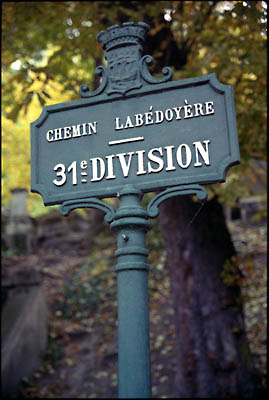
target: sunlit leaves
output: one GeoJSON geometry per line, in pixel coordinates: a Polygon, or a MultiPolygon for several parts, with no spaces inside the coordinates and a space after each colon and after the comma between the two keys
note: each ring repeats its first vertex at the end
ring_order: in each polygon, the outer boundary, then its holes
{"type": "MultiPolygon", "coordinates": [[[[24,92],[20,83],[14,84],[13,101],[15,105],[12,109],[7,103],[2,118],[2,196],[3,204],[7,204],[10,199],[10,190],[19,187],[27,188],[30,193],[30,123],[37,119],[40,115],[42,111],[41,103],[47,105],[70,100],[73,93],[70,91],[61,92],[63,91],[62,85],[54,81],[46,81],[45,74],[41,72],[40,74],[34,73],[29,74],[32,83],[24,92]],[[11,118],[13,116],[16,121],[16,124],[11,118]]],[[[30,194],[28,202],[29,212],[32,213],[43,204],[42,200],[39,195],[34,194],[30,194]]],[[[3,77],[6,78],[7,73],[3,72],[3,77]]]]}
{"type": "Polygon", "coordinates": [[[30,139],[25,135],[27,127],[21,123],[16,124],[4,117],[2,119],[2,126],[4,126],[4,133],[2,139],[2,167],[5,173],[2,179],[2,190],[3,200],[6,201],[10,195],[10,190],[16,187],[25,187],[29,188],[30,174],[30,139]]]}
{"type": "MultiPolygon", "coordinates": [[[[248,162],[253,155],[266,159],[266,54],[266,37],[263,31],[263,26],[265,18],[264,11],[259,2],[248,2],[246,7],[242,2],[218,2],[206,22],[203,29],[195,39],[189,53],[188,60],[183,70],[174,75],[177,79],[215,72],[219,80],[225,84],[230,84],[234,85],[236,111],[238,128],[242,168],[240,167],[229,172],[226,184],[214,185],[214,191],[219,193],[219,199],[233,201],[243,195],[247,195],[251,185],[242,187],[242,179],[250,173],[251,165],[245,164],[244,159],[248,162]],[[229,178],[229,173],[232,173],[233,179],[229,178]],[[234,176],[235,170],[238,175],[234,176]]],[[[195,19],[195,8],[197,14],[202,2],[190,2],[193,7],[182,6],[181,12],[172,14],[173,23],[177,22],[175,35],[180,47],[184,42],[191,43],[191,38],[198,32],[195,24],[191,25],[195,19]]],[[[204,11],[210,6],[204,2],[204,11]]]]}
{"type": "MultiPolygon", "coordinates": [[[[107,2],[76,2],[56,2],[52,5],[48,2],[24,2],[20,3],[4,2],[3,7],[2,59],[3,81],[3,115],[15,122],[24,115],[32,112],[32,103],[39,104],[40,112],[42,106],[77,99],[80,84],[87,83],[93,91],[97,84],[94,74],[95,66],[105,62],[101,48],[96,39],[96,34],[110,25],[127,21],[144,21],[151,25],[147,40],[152,44],[146,51],[156,59],[152,69],[157,73],[168,64],[175,70],[174,79],[182,79],[215,72],[220,82],[233,85],[241,156],[241,166],[233,169],[232,179],[228,177],[226,185],[215,185],[211,191],[220,195],[220,199],[231,202],[247,192],[248,186],[243,187],[240,183],[245,176],[249,175],[249,158],[254,155],[266,160],[266,83],[267,62],[266,37],[266,13],[265,2],[219,1],[190,1],[186,2],[172,1],[148,2],[130,1],[131,2],[117,1],[109,8],[107,2]]],[[[28,118],[32,121],[36,118],[28,118]]]]}

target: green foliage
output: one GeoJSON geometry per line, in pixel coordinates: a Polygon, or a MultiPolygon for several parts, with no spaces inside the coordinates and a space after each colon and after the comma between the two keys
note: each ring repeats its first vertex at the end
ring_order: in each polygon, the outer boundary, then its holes
{"type": "Polygon", "coordinates": [[[74,270],[68,279],[64,295],[64,301],[60,301],[58,305],[57,315],[77,321],[89,318],[90,313],[95,310],[100,303],[110,299],[111,301],[115,299],[116,295],[116,282],[114,274],[112,274],[112,267],[114,264],[114,257],[102,257],[96,253],[96,256],[93,255],[90,262],[84,265],[80,268],[74,270]]]}
{"type": "Polygon", "coordinates": [[[254,156],[266,161],[266,102],[267,42],[266,29],[267,15],[265,2],[233,1],[161,1],[157,2],[121,1],[110,2],[104,1],[93,2],[70,1],[66,2],[3,2],[2,39],[3,112],[4,118],[3,133],[5,162],[3,166],[4,205],[9,201],[9,190],[16,185],[29,187],[30,169],[29,123],[40,115],[42,106],[70,100],[77,99],[80,84],[87,83],[92,90],[99,84],[94,75],[95,67],[105,62],[102,50],[96,39],[96,34],[111,25],[128,21],[143,21],[149,23],[151,27],[145,47],[145,53],[152,54],[155,60],[151,71],[157,75],[164,66],[171,66],[175,72],[174,79],[181,79],[216,72],[218,79],[223,83],[233,85],[234,89],[241,158],[241,164],[231,169],[225,184],[213,185],[208,187],[210,198],[217,194],[220,200],[233,205],[237,198],[250,194],[253,183],[253,173],[255,169],[249,159],[254,156]]]}
{"type": "Polygon", "coordinates": [[[59,360],[63,355],[64,351],[63,346],[61,343],[62,338],[62,334],[58,329],[58,331],[51,326],[49,332],[48,339],[48,343],[46,353],[44,354],[43,361],[44,359],[43,369],[45,373],[49,373],[51,368],[55,368],[56,367],[59,360]]]}
{"type": "Polygon", "coordinates": [[[251,366],[251,358],[248,344],[247,340],[244,340],[240,342],[240,352],[242,356],[244,364],[248,368],[252,367],[251,366]]]}
{"type": "Polygon", "coordinates": [[[226,260],[221,271],[220,276],[224,283],[229,287],[234,286],[238,286],[242,280],[242,275],[238,267],[238,261],[236,256],[232,256],[231,258],[226,260]]]}
{"type": "Polygon", "coordinates": [[[261,209],[263,210],[259,210],[256,214],[251,217],[252,222],[259,222],[263,220],[265,218],[267,218],[267,209],[261,209]]]}

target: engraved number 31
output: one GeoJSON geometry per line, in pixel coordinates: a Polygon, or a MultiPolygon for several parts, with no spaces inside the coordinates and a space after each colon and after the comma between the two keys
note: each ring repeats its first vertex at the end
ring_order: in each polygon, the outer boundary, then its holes
{"type": "MultiPolygon", "coordinates": [[[[67,178],[65,173],[66,169],[64,165],[65,164],[59,164],[55,165],[54,170],[55,171],[57,171],[56,176],[60,178],[60,180],[54,179],[53,182],[56,186],[61,186],[65,183],[67,178]]],[[[68,168],[67,171],[70,172],[72,171],[72,184],[75,185],[77,184],[76,161],[73,161],[68,168]]]]}

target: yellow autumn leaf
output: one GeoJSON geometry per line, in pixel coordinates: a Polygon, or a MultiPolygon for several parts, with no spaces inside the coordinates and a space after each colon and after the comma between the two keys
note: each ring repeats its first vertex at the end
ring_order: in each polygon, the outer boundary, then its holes
{"type": "Polygon", "coordinates": [[[26,92],[31,92],[31,91],[35,92],[39,92],[44,86],[44,82],[37,80],[35,80],[33,84],[27,89],[26,88],[26,92]]]}

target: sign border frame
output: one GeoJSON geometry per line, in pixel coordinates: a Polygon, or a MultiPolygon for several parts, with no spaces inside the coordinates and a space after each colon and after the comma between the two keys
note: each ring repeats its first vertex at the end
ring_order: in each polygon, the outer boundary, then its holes
{"type": "Polygon", "coordinates": [[[220,162],[217,167],[217,173],[212,173],[208,174],[209,180],[199,180],[199,174],[194,176],[198,178],[193,182],[189,182],[189,178],[178,178],[173,177],[173,183],[166,185],[161,184],[158,187],[158,178],[153,180],[154,186],[149,182],[136,185],[143,193],[151,192],[170,187],[189,184],[205,184],[221,182],[225,182],[228,169],[232,166],[240,163],[240,158],[234,102],[234,93],[232,85],[227,85],[220,82],[217,78],[215,72],[198,77],[155,84],[146,85],[139,89],[133,89],[125,95],[116,93],[109,95],[103,93],[93,97],[84,98],[63,103],[59,103],[52,105],[44,106],[41,114],[36,120],[31,123],[31,192],[38,193],[42,196],[45,205],[50,205],[61,204],[68,200],[80,199],[92,197],[101,199],[102,198],[116,197],[122,188],[124,184],[113,185],[113,191],[111,195],[111,189],[108,184],[108,189],[96,190],[91,194],[92,190],[73,193],[67,192],[64,199],[59,195],[60,200],[57,200],[57,194],[54,193],[52,198],[44,185],[38,182],[37,176],[38,172],[38,154],[37,150],[38,146],[38,129],[51,113],[69,110],[84,107],[91,105],[102,104],[116,100],[128,99],[136,96],[162,92],[184,87],[197,86],[208,83],[218,93],[224,95],[224,101],[228,131],[229,155],[220,162]]]}

